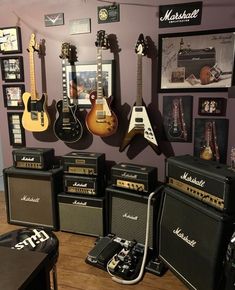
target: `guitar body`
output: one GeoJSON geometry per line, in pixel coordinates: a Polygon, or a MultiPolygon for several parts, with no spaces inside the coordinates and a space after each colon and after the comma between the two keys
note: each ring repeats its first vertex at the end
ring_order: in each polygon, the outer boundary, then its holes
{"type": "Polygon", "coordinates": [[[122,143],[119,150],[122,152],[130,143],[134,137],[134,136],[138,135],[142,135],[145,138],[156,153],[159,153],[158,144],[155,137],[147,112],[145,106],[134,106],[132,110],[131,116],[128,129],[125,135],[122,143]]]}
{"type": "Polygon", "coordinates": [[[173,138],[177,138],[181,137],[182,133],[182,131],[179,125],[178,124],[174,124],[174,122],[170,127],[170,129],[168,131],[169,135],[173,138]]]}
{"type": "Polygon", "coordinates": [[[57,110],[59,115],[55,122],[54,123],[54,132],[57,138],[63,141],[68,143],[72,143],[78,141],[81,137],[83,132],[83,128],[80,122],[75,115],[76,111],[77,110],[70,107],[68,107],[65,112],[65,110],[63,110],[63,100],[61,100],[57,102],[57,110]]]}
{"type": "Polygon", "coordinates": [[[47,98],[45,94],[43,94],[41,98],[36,100],[32,100],[31,95],[30,93],[26,92],[25,92],[22,97],[25,109],[24,110],[22,118],[22,124],[25,129],[32,132],[41,132],[46,130],[49,126],[50,122],[48,114],[46,110],[46,98],[47,98]]]}
{"type": "Polygon", "coordinates": [[[90,93],[90,101],[92,105],[91,108],[86,117],[86,124],[89,131],[93,134],[97,135],[101,137],[107,137],[112,135],[116,132],[118,125],[118,120],[114,112],[110,109],[110,105],[112,101],[111,97],[107,98],[103,97],[104,98],[97,98],[97,93],[98,92],[94,91],[90,93]]]}
{"type": "Polygon", "coordinates": [[[200,158],[207,160],[212,160],[213,158],[213,152],[210,146],[206,146],[204,147],[203,147],[200,154],[200,158]]]}

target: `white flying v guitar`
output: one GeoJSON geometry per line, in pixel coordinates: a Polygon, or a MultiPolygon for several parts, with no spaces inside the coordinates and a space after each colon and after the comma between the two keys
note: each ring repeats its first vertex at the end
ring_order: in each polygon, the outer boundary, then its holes
{"type": "Polygon", "coordinates": [[[121,152],[127,147],[132,140],[134,136],[138,134],[142,135],[148,142],[149,144],[158,155],[160,151],[154,134],[145,106],[144,107],[142,96],[142,56],[146,54],[146,45],[143,34],[140,34],[136,46],[135,51],[137,55],[137,95],[136,102],[132,109],[131,116],[129,123],[129,126],[119,150],[121,152]]]}

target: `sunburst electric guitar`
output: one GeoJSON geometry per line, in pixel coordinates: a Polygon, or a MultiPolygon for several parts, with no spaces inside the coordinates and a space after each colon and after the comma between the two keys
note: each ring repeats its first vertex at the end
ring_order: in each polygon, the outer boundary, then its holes
{"type": "Polygon", "coordinates": [[[129,145],[133,138],[135,136],[139,134],[145,138],[156,153],[159,154],[160,152],[157,141],[148,116],[146,108],[144,105],[142,97],[142,56],[146,54],[146,45],[145,40],[143,34],[140,34],[139,38],[136,45],[135,51],[137,55],[137,93],[136,102],[132,109],[129,125],[128,129],[125,135],[121,145],[119,149],[121,152],[129,145]]]}
{"type": "Polygon", "coordinates": [[[23,113],[22,120],[22,124],[25,129],[32,132],[41,132],[47,130],[48,126],[49,126],[50,122],[49,116],[47,112],[47,95],[44,93],[40,99],[36,89],[35,72],[34,57],[34,53],[39,47],[35,40],[35,36],[34,32],[31,36],[29,45],[28,50],[29,54],[30,74],[30,92],[25,92],[22,97],[25,108],[23,113]]]}
{"type": "Polygon", "coordinates": [[[110,106],[112,101],[112,97],[105,97],[103,87],[102,62],[102,50],[109,48],[109,43],[106,35],[104,30],[97,31],[97,39],[96,43],[97,49],[97,91],[92,91],[90,95],[91,109],[88,113],[86,117],[86,125],[89,131],[93,134],[97,135],[101,137],[107,137],[112,135],[116,132],[118,125],[118,121],[115,113],[111,110],[110,106]]]}
{"type": "Polygon", "coordinates": [[[76,115],[77,106],[70,106],[69,101],[67,94],[66,70],[66,59],[69,63],[73,63],[75,58],[74,55],[75,55],[73,47],[68,43],[63,43],[60,57],[62,60],[62,73],[63,95],[63,99],[58,101],[56,106],[58,111],[59,115],[54,124],[54,132],[57,137],[61,140],[65,142],[72,143],[78,141],[81,137],[83,132],[83,128],[81,124],[76,115]]]}

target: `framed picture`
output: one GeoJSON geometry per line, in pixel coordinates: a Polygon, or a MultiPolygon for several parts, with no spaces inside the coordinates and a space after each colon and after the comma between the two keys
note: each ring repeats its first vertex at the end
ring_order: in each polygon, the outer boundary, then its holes
{"type": "Polygon", "coordinates": [[[203,97],[199,98],[198,110],[198,114],[200,115],[211,116],[224,116],[226,112],[226,108],[227,100],[224,98],[208,98],[203,97]]]}
{"type": "Polygon", "coordinates": [[[201,118],[196,118],[195,121],[194,144],[194,155],[203,159],[209,160],[213,160],[218,162],[226,164],[227,156],[228,134],[229,119],[223,119],[201,118]]]}
{"type": "Polygon", "coordinates": [[[163,101],[163,120],[165,135],[167,140],[171,142],[191,142],[192,138],[192,116],[193,96],[164,96],[163,101]]]}
{"type": "Polygon", "coordinates": [[[7,112],[8,124],[9,131],[10,145],[12,145],[14,147],[24,147],[25,145],[25,131],[22,125],[22,121],[21,123],[23,112],[7,112]]]}
{"type": "Polygon", "coordinates": [[[24,80],[23,61],[23,57],[21,56],[9,56],[7,57],[2,57],[0,58],[1,64],[2,79],[6,82],[23,82],[24,80]]]}
{"type": "Polygon", "coordinates": [[[222,30],[215,30],[195,32],[164,34],[159,34],[159,58],[158,65],[159,91],[161,92],[194,91],[225,91],[234,84],[234,76],[233,72],[234,64],[235,34],[235,29],[224,29],[222,30]]]}
{"type": "MultiPolygon", "coordinates": [[[[80,63],[73,65],[67,65],[66,68],[67,92],[68,97],[69,95],[71,103],[77,103],[80,107],[84,107],[88,108],[92,106],[89,97],[91,91],[97,90],[97,84],[96,80],[97,72],[97,65],[94,61],[89,63],[80,63]]],[[[113,88],[114,72],[114,60],[102,61],[102,71],[103,79],[102,77],[103,84],[104,96],[108,97],[112,95],[114,90],[113,88]]]]}
{"type": "Polygon", "coordinates": [[[21,31],[19,26],[18,28],[17,26],[15,27],[10,27],[0,28],[0,52],[2,52],[4,54],[8,54],[8,53],[12,54],[17,53],[21,53],[22,51],[21,31]]]}
{"type": "Polygon", "coordinates": [[[5,84],[2,86],[3,90],[4,106],[11,109],[23,109],[24,107],[24,105],[22,100],[22,96],[25,91],[25,85],[23,84],[17,84],[7,85],[5,84]]]}

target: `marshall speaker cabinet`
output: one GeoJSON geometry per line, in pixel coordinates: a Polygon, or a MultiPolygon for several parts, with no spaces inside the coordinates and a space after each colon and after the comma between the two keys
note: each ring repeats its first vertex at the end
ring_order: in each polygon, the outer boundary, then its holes
{"type": "Polygon", "coordinates": [[[79,196],[75,194],[61,193],[58,196],[59,208],[60,230],[70,232],[84,234],[92,236],[102,236],[105,234],[104,211],[104,198],[79,196]]]}
{"type": "MultiPolygon", "coordinates": [[[[141,244],[145,244],[146,223],[147,211],[148,196],[146,194],[142,195],[133,191],[112,186],[108,186],[106,190],[108,205],[107,207],[109,212],[108,215],[108,232],[113,234],[124,239],[131,240],[135,240],[141,244]]],[[[158,210],[160,202],[160,193],[155,193],[157,194],[153,197],[150,210],[149,247],[150,248],[155,250],[157,230],[157,220],[158,210]]]]}
{"type": "Polygon", "coordinates": [[[201,69],[205,66],[212,67],[215,65],[216,61],[216,52],[214,47],[207,47],[209,48],[199,49],[190,49],[192,48],[186,49],[181,49],[178,53],[178,67],[184,67],[185,69],[185,78],[189,77],[192,73],[196,78],[199,78],[201,69]]]}
{"type": "Polygon", "coordinates": [[[63,188],[62,177],[63,179],[63,172],[62,167],[56,169],[45,171],[37,171],[33,169],[22,169],[12,167],[4,169],[4,184],[6,197],[8,222],[13,224],[26,225],[32,225],[43,226],[43,227],[56,230],[58,227],[58,216],[56,202],[56,196],[63,188]]]}
{"type": "Polygon", "coordinates": [[[163,197],[162,208],[160,220],[159,247],[159,258],[187,285],[189,289],[206,290],[222,290],[223,262],[228,242],[232,234],[233,223],[234,219],[230,216],[226,215],[203,203],[170,187],[165,187],[163,197]]]}
{"type": "Polygon", "coordinates": [[[205,160],[189,155],[183,155],[168,158],[166,166],[166,177],[168,185],[193,197],[221,211],[228,213],[235,213],[235,172],[230,169],[226,165],[218,163],[214,161],[205,160]]]}

